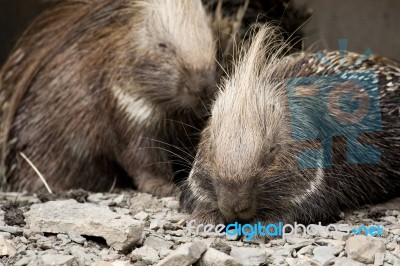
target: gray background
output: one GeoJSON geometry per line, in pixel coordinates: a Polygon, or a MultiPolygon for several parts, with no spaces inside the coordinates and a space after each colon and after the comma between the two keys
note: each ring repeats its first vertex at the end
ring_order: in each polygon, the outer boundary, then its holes
{"type": "MultiPolygon", "coordinates": [[[[329,49],[338,49],[338,39],[345,38],[349,40],[348,50],[362,53],[369,48],[375,53],[389,57],[400,61],[400,0],[293,0],[292,4],[297,5],[304,5],[314,10],[314,14],[304,28],[306,34],[305,41],[305,48],[309,50],[316,51],[324,48],[329,49]]],[[[40,12],[46,5],[43,1],[35,0],[0,0],[0,64],[1,64],[22,30],[28,25],[30,20],[40,12]]]]}
{"type": "Polygon", "coordinates": [[[369,48],[375,53],[389,57],[400,61],[400,0],[295,0],[295,5],[300,5],[304,4],[314,10],[313,16],[303,29],[306,34],[305,43],[306,47],[314,51],[325,48],[330,50],[339,49],[338,43],[338,39],[348,39],[348,50],[363,53],[369,48]]]}

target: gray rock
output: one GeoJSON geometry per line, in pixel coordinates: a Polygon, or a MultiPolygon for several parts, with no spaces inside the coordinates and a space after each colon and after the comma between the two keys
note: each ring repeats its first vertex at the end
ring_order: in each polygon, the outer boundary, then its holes
{"type": "Polygon", "coordinates": [[[14,235],[22,235],[23,233],[23,229],[19,227],[11,226],[0,226],[0,232],[7,232],[14,235]]]}
{"type": "Polygon", "coordinates": [[[37,256],[24,256],[23,258],[17,261],[14,265],[15,266],[23,266],[27,265],[31,262],[35,261],[36,257],[37,256]]]}
{"type": "Polygon", "coordinates": [[[162,198],[161,200],[164,206],[170,209],[179,209],[180,205],[178,200],[176,198],[172,197],[165,197],[167,198],[162,198]]]}
{"type": "Polygon", "coordinates": [[[333,253],[336,257],[337,256],[344,250],[344,246],[334,246],[332,247],[333,251],[333,253]]]}
{"type": "Polygon", "coordinates": [[[346,257],[343,257],[339,258],[339,259],[335,261],[334,265],[341,266],[365,266],[365,264],[358,262],[346,257]]]}
{"type": "Polygon", "coordinates": [[[242,266],[242,264],[240,263],[234,258],[228,255],[213,248],[208,248],[201,258],[197,264],[196,262],[196,266],[242,266]]]}
{"type": "Polygon", "coordinates": [[[313,251],[314,256],[314,260],[318,261],[322,265],[326,265],[332,260],[335,258],[334,251],[332,247],[330,246],[317,246],[319,247],[315,247],[313,251]]]}
{"type": "Polygon", "coordinates": [[[6,239],[11,239],[12,236],[11,233],[7,232],[0,232],[0,236],[4,237],[6,239]]]}
{"type": "Polygon", "coordinates": [[[311,246],[306,246],[300,249],[297,253],[299,255],[303,255],[307,254],[311,255],[313,251],[314,247],[315,246],[313,246],[309,245],[311,246]]]}
{"type": "Polygon", "coordinates": [[[190,217],[186,214],[180,213],[169,213],[168,215],[167,213],[166,220],[172,223],[176,223],[182,220],[186,220],[190,217]]]}
{"type": "Polygon", "coordinates": [[[120,204],[124,201],[126,201],[126,199],[125,195],[122,194],[120,195],[113,199],[113,200],[116,204],[120,204]]]}
{"type": "Polygon", "coordinates": [[[136,257],[149,264],[153,264],[157,263],[160,259],[158,253],[154,248],[148,246],[144,246],[140,248],[138,248],[132,251],[132,255],[136,256],[136,257]]]}
{"type": "Polygon", "coordinates": [[[386,249],[385,244],[380,240],[373,237],[360,235],[361,236],[355,236],[351,237],[346,241],[346,245],[345,249],[348,257],[359,262],[365,263],[367,264],[374,263],[376,253],[383,253],[386,249]]]}
{"type": "Polygon", "coordinates": [[[135,215],[134,218],[138,220],[145,221],[147,221],[149,218],[149,214],[143,211],[141,211],[135,215]]]}
{"type": "Polygon", "coordinates": [[[71,240],[76,243],[80,244],[84,244],[86,242],[86,238],[85,238],[78,234],[73,233],[69,233],[68,235],[71,240]]]}
{"type": "Polygon", "coordinates": [[[240,238],[239,234],[236,233],[236,234],[231,233],[235,231],[233,230],[229,230],[230,234],[226,233],[226,234],[225,238],[229,241],[236,241],[240,238]]]}
{"type": "Polygon", "coordinates": [[[147,246],[151,247],[158,251],[159,251],[162,249],[171,249],[173,246],[175,244],[171,241],[167,241],[159,237],[155,236],[150,236],[144,241],[144,245],[147,246]]]}
{"type": "Polygon", "coordinates": [[[237,260],[237,261],[245,266],[250,266],[259,265],[266,262],[267,257],[265,252],[262,250],[258,248],[246,247],[232,247],[231,254],[229,254],[237,260]]]}
{"type": "Polygon", "coordinates": [[[394,249],[399,245],[395,244],[397,243],[391,242],[387,244],[386,245],[387,250],[392,251],[396,250],[394,249]]]}
{"type": "Polygon", "coordinates": [[[173,250],[169,249],[164,248],[160,250],[159,253],[160,259],[163,259],[169,255],[172,251],[173,250]]]}
{"type": "MultiPolygon", "coordinates": [[[[277,255],[272,257],[272,261],[273,265],[284,265],[286,262],[286,258],[282,256],[277,255]]],[[[259,265],[258,263],[257,265],[259,265]]]]}
{"type": "Polygon", "coordinates": [[[400,259],[392,254],[388,251],[387,251],[384,253],[385,255],[384,261],[392,265],[400,266],[400,259]]]}
{"type": "Polygon", "coordinates": [[[163,227],[165,223],[166,222],[163,222],[159,220],[152,220],[149,227],[150,230],[155,230],[155,231],[161,228],[163,228],[163,227]]]}
{"type": "Polygon", "coordinates": [[[291,245],[285,245],[287,246],[280,247],[275,251],[274,255],[279,256],[287,257],[291,257],[291,255],[294,250],[293,246],[291,245]]]}
{"type": "Polygon", "coordinates": [[[65,245],[71,242],[71,238],[70,240],[67,235],[63,234],[57,234],[57,238],[61,240],[63,242],[62,245],[65,245]]]}
{"type": "Polygon", "coordinates": [[[36,204],[32,205],[29,211],[25,213],[27,224],[31,230],[52,233],[73,233],[81,235],[86,235],[100,237],[104,238],[109,246],[121,251],[127,250],[139,241],[144,227],[144,223],[133,219],[129,216],[122,216],[115,213],[105,206],[100,206],[88,203],[79,203],[73,199],[61,201],[52,201],[41,204],[36,204]]]}
{"type": "Polygon", "coordinates": [[[129,261],[115,261],[110,265],[115,266],[127,266],[131,265],[129,261]]]}
{"type": "Polygon", "coordinates": [[[385,255],[384,253],[376,253],[375,255],[374,266],[379,266],[383,265],[384,261],[385,255]]]}
{"type": "Polygon", "coordinates": [[[159,266],[188,266],[193,264],[199,260],[203,253],[207,250],[207,246],[204,242],[198,241],[199,242],[187,243],[181,246],[166,257],[157,264],[159,266]]]}
{"type": "Polygon", "coordinates": [[[17,251],[16,250],[11,241],[10,241],[6,239],[2,236],[0,236],[0,256],[11,256],[11,257],[15,255],[17,251]]]}
{"type": "Polygon", "coordinates": [[[66,255],[61,255],[57,254],[53,255],[52,254],[49,254],[41,256],[39,260],[41,264],[39,265],[48,266],[72,266],[74,262],[75,264],[76,262],[76,260],[74,256],[66,255]]]}
{"type": "Polygon", "coordinates": [[[303,245],[303,247],[306,246],[311,245],[315,242],[314,241],[313,239],[309,239],[294,237],[286,237],[286,242],[293,245],[303,245]]]}

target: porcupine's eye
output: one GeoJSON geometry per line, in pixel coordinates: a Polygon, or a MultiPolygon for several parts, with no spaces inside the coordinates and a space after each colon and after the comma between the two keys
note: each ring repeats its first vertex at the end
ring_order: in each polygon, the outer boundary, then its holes
{"type": "Polygon", "coordinates": [[[267,167],[271,165],[274,161],[276,156],[278,153],[280,149],[280,147],[279,145],[275,145],[266,150],[265,157],[264,157],[262,162],[263,166],[267,167]]]}
{"type": "Polygon", "coordinates": [[[160,43],[158,44],[159,48],[163,49],[167,49],[168,47],[168,45],[164,43],[160,43]]]}

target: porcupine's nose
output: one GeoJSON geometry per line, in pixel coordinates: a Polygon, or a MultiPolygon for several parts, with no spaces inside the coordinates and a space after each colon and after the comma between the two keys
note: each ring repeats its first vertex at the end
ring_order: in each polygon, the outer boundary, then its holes
{"type": "Polygon", "coordinates": [[[227,221],[232,222],[239,221],[243,221],[251,219],[256,213],[256,203],[254,193],[235,192],[235,190],[231,191],[228,189],[221,189],[218,194],[218,202],[219,208],[221,212],[225,217],[227,221]]]}

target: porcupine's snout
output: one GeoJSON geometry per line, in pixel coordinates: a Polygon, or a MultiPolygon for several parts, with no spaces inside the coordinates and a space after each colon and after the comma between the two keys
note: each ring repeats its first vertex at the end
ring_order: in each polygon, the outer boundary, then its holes
{"type": "Polygon", "coordinates": [[[256,195],[255,191],[249,187],[248,189],[241,186],[238,188],[223,185],[219,188],[217,193],[218,201],[218,206],[220,210],[228,222],[241,221],[245,221],[249,220],[255,216],[257,208],[256,195]]]}

